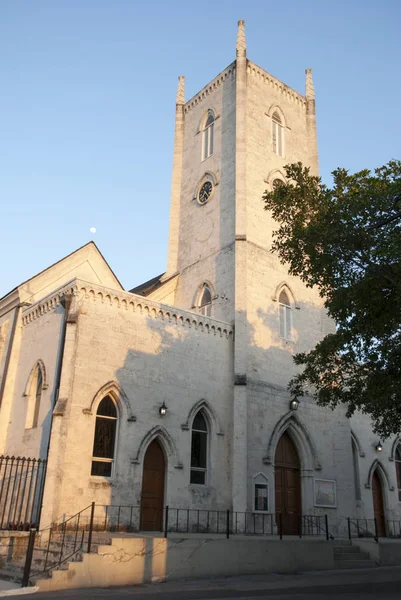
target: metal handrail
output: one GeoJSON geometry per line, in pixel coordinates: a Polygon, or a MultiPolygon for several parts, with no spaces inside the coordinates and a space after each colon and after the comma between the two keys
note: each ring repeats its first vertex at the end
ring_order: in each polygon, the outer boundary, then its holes
{"type": "MultiPolygon", "coordinates": [[[[327,514],[324,515],[325,519],[325,529],[321,526],[319,521],[312,523],[312,526],[314,526],[325,532],[326,536],[326,539],[334,540],[335,539],[333,535],[329,532],[328,525],[328,518],[327,514]]],[[[304,520],[305,519],[313,519],[317,517],[320,517],[320,515],[312,516],[314,515],[303,515],[304,520]]]]}
{"type": "MultiPolygon", "coordinates": [[[[349,516],[347,520],[348,524],[348,529],[349,539],[352,539],[351,525],[355,527],[359,533],[359,531],[361,531],[366,534],[367,534],[367,537],[373,537],[377,544],[378,542],[378,532],[376,518],[373,519],[375,528],[375,534],[373,534],[367,529],[363,527],[359,524],[360,519],[356,519],[352,520],[349,516]]],[[[366,519],[362,519],[365,520],[366,522],[366,519]]]]}

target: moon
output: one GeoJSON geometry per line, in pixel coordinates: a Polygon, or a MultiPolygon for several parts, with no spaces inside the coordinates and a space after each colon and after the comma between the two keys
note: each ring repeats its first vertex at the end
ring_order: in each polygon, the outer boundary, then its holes
{"type": "Polygon", "coordinates": [[[90,230],[91,233],[96,233],[96,228],[95,227],[91,227],[90,230]]]}

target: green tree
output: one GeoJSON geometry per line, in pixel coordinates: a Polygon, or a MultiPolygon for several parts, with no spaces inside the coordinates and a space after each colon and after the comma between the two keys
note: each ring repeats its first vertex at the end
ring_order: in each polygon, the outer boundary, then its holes
{"type": "Polygon", "coordinates": [[[401,161],[392,161],[373,172],[364,170],[352,175],[342,167],[333,172],[333,186],[329,188],[300,163],[286,166],[287,182],[264,194],[265,207],[280,225],[273,235],[272,251],[278,254],[282,263],[288,264],[290,273],[301,278],[308,287],[317,286],[328,313],[336,323],[336,332],[328,335],[308,353],[299,353],[294,358],[296,364],[303,367],[302,371],[289,382],[289,389],[293,398],[310,393],[320,405],[334,407],[341,403],[347,406],[347,415],[351,416],[358,409],[372,418],[374,431],[383,437],[401,432],[401,161]]]}

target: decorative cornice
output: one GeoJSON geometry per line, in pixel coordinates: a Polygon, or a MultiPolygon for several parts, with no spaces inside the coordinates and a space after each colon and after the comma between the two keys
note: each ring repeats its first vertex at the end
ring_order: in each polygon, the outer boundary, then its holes
{"type": "Polygon", "coordinates": [[[259,78],[264,80],[265,83],[269,85],[288,99],[292,102],[305,108],[307,103],[305,97],[271,75],[266,71],[254,63],[248,60],[247,66],[247,70],[248,74],[259,78]]]}
{"type": "Polygon", "coordinates": [[[228,78],[234,75],[236,63],[234,61],[223,71],[214,79],[202,89],[193,97],[185,104],[185,113],[189,111],[195,107],[199,104],[218,88],[228,78]]]}
{"type": "Polygon", "coordinates": [[[100,302],[107,305],[116,307],[121,310],[127,310],[143,315],[148,318],[164,321],[184,328],[199,330],[206,333],[228,338],[233,334],[233,326],[229,324],[200,314],[159,303],[142,296],[105,287],[78,279],[74,279],[45,298],[27,308],[22,315],[22,321],[24,326],[38,319],[45,314],[56,309],[66,295],[75,296],[80,308],[84,302],[100,302]]]}

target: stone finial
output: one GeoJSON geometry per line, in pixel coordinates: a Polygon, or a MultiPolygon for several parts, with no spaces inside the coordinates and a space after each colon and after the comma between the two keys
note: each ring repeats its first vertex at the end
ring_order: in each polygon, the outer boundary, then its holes
{"type": "Polygon", "coordinates": [[[312,70],[313,69],[309,68],[305,70],[306,78],[306,98],[312,100],[316,99],[315,98],[314,86],[312,76],[312,70]]]}
{"type": "Polygon", "coordinates": [[[237,39],[236,46],[236,55],[239,56],[246,56],[246,48],[245,25],[245,21],[243,20],[239,20],[238,23],[237,39]]]}
{"type": "Polygon", "coordinates": [[[185,77],[183,76],[179,76],[179,80],[176,98],[176,104],[179,105],[184,105],[185,103],[185,94],[184,87],[185,77]]]}

